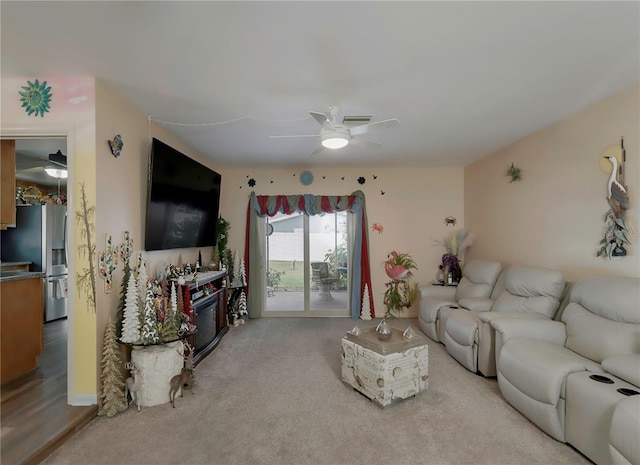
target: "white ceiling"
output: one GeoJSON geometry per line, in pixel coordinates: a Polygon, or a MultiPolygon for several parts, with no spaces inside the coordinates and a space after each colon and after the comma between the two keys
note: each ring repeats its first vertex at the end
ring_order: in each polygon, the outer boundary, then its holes
{"type": "Polygon", "coordinates": [[[640,2],[566,2],[428,2],[206,2],[17,2],[1,1],[2,77],[44,78],[85,75],[98,77],[153,119],[177,124],[164,126],[201,153],[224,165],[421,165],[426,166],[465,165],[631,85],[640,82],[640,2]],[[384,144],[378,147],[350,145],[344,149],[310,155],[319,144],[318,138],[270,139],[270,135],[318,134],[320,127],[308,111],[326,111],[330,105],[341,105],[343,115],[374,114],[373,121],[398,117],[401,126],[370,131],[365,137],[384,144]]]}

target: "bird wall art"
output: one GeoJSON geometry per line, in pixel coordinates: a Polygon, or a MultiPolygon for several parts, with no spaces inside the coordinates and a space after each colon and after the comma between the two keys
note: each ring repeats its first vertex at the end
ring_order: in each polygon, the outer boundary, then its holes
{"type": "Polygon", "coordinates": [[[624,164],[626,161],[626,153],[623,140],[621,140],[620,146],[614,146],[609,148],[603,153],[602,158],[608,160],[610,172],[607,184],[607,201],[610,207],[604,216],[605,227],[604,231],[604,235],[600,242],[600,248],[595,255],[611,258],[615,256],[625,256],[627,252],[625,245],[630,244],[629,231],[626,222],[626,212],[629,207],[629,197],[626,186],[624,184],[624,164]]]}

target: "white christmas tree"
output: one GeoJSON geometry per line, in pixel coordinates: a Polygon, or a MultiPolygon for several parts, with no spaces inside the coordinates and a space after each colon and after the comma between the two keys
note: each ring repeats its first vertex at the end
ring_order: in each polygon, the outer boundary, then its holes
{"type": "Polygon", "coordinates": [[[137,268],[138,276],[137,278],[138,284],[139,308],[144,310],[147,291],[147,286],[149,278],[146,268],[146,262],[142,259],[142,255],[140,252],[138,259],[138,270],[137,268]]]}
{"type": "Polygon", "coordinates": [[[238,261],[237,251],[234,251],[233,256],[233,264],[234,264],[233,268],[235,271],[231,285],[231,287],[242,287],[243,285],[242,279],[240,275],[239,268],[240,270],[240,264],[238,261]]]}
{"type": "Polygon", "coordinates": [[[142,343],[146,345],[156,344],[159,340],[159,332],[157,315],[154,306],[154,299],[153,284],[149,282],[145,290],[144,313],[144,320],[141,335],[142,343]]]}
{"type": "Polygon", "coordinates": [[[130,273],[125,303],[124,315],[121,340],[125,343],[138,343],[140,340],[140,312],[138,302],[138,290],[136,280],[133,273],[130,273]]]}
{"type": "Polygon", "coordinates": [[[246,281],[246,269],[244,259],[242,258],[240,262],[239,273],[241,282],[241,286],[246,286],[247,282],[246,281]]]}
{"type": "Polygon", "coordinates": [[[244,291],[242,291],[240,297],[239,296],[238,311],[238,316],[242,318],[243,318],[248,315],[247,308],[247,299],[246,295],[244,291]]]}
{"type": "Polygon", "coordinates": [[[372,320],[371,312],[370,301],[369,295],[368,284],[365,285],[362,302],[361,310],[361,314],[360,318],[363,320],[372,320]]]}

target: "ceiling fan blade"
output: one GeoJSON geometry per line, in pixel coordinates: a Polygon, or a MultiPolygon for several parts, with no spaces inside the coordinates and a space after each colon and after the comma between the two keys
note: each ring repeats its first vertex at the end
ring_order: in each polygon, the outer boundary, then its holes
{"type": "Polygon", "coordinates": [[[357,135],[367,133],[368,129],[373,127],[377,129],[385,127],[394,127],[400,124],[399,120],[395,118],[390,119],[369,123],[354,127],[350,129],[352,135],[357,135]]]}
{"type": "Polygon", "coordinates": [[[334,130],[335,128],[333,123],[326,114],[318,112],[310,112],[311,116],[325,129],[334,130]]]}
{"type": "Polygon", "coordinates": [[[311,134],[307,135],[272,135],[268,137],[272,139],[281,138],[295,138],[314,137],[319,137],[319,134],[311,134]]]}
{"type": "Polygon", "coordinates": [[[325,147],[321,145],[320,145],[309,155],[313,156],[325,150],[325,147]]]}
{"type": "Polygon", "coordinates": [[[328,121],[328,118],[326,114],[318,112],[315,112],[311,111],[310,114],[320,125],[323,125],[325,121],[328,121]]]}
{"type": "Polygon", "coordinates": [[[383,144],[382,143],[375,141],[370,140],[368,139],[364,139],[360,137],[352,137],[351,141],[350,139],[350,144],[356,145],[359,146],[370,146],[368,147],[377,146],[375,147],[380,146],[383,144]]]}

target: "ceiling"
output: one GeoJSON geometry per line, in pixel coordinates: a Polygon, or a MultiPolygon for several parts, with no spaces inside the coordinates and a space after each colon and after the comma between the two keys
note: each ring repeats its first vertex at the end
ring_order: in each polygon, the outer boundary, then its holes
{"type": "Polygon", "coordinates": [[[225,166],[361,165],[464,166],[616,92],[640,82],[640,2],[626,2],[486,2],[482,1],[416,2],[243,2],[88,2],[1,2],[1,76],[28,79],[93,75],[196,150],[225,166]],[[319,145],[319,137],[273,139],[271,135],[318,135],[321,127],[308,111],[325,112],[332,104],[342,108],[342,115],[373,115],[371,122],[392,118],[400,120],[399,127],[372,129],[362,136],[383,145],[375,146],[349,144],[346,148],[310,155],[319,145]]]}

